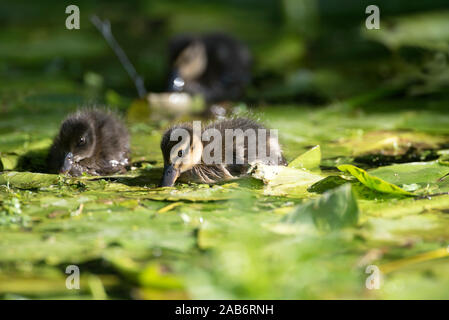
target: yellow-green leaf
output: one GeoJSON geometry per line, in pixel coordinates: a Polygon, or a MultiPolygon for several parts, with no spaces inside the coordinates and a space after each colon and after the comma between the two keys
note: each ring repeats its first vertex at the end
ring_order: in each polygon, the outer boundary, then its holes
{"type": "Polygon", "coordinates": [[[340,171],[351,174],[356,178],[363,184],[369,188],[380,192],[393,194],[414,196],[413,194],[404,190],[401,188],[393,184],[371,175],[364,170],[352,165],[341,165],[337,167],[340,171]]]}
{"type": "Polygon", "coordinates": [[[351,183],[346,184],[326,192],[319,198],[311,200],[300,205],[292,212],[283,217],[282,221],[289,224],[300,223],[313,223],[319,230],[331,230],[356,225],[358,221],[358,217],[359,211],[357,202],[351,187],[351,183]]]}
{"type": "Polygon", "coordinates": [[[301,155],[289,163],[288,167],[293,168],[313,169],[319,167],[321,160],[321,150],[319,144],[301,155]]]}
{"type": "Polygon", "coordinates": [[[34,189],[43,187],[47,187],[54,184],[58,183],[59,179],[58,175],[47,174],[26,172],[7,172],[0,175],[0,185],[9,185],[21,189],[34,189]]]}

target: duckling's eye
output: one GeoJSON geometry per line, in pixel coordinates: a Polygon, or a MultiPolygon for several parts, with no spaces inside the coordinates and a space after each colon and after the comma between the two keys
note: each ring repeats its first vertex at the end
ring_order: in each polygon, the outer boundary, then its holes
{"type": "Polygon", "coordinates": [[[79,141],[78,142],[78,146],[81,146],[85,145],[86,141],[86,138],[84,137],[80,137],[79,141]]]}
{"type": "Polygon", "coordinates": [[[178,157],[182,157],[183,156],[183,152],[184,151],[180,150],[178,152],[178,157]]]}

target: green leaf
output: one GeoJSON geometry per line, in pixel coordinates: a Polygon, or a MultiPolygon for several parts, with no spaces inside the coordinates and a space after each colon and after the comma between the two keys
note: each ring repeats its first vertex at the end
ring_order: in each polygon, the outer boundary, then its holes
{"type": "Polygon", "coordinates": [[[299,206],[291,213],[282,218],[282,222],[291,224],[298,223],[308,223],[312,222],[318,229],[325,230],[337,229],[357,224],[359,211],[355,197],[350,184],[346,184],[323,194],[320,198],[311,200],[299,206]]]}
{"type": "Polygon", "coordinates": [[[383,180],[375,176],[369,174],[364,170],[359,168],[352,165],[341,165],[336,167],[341,171],[352,175],[357,178],[360,182],[369,188],[380,192],[392,194],[413,196],[413,194],[409,192],[404,190],[397,186],[393,184],[383,180]]]}
{"type": "Polygon", "coordinates": [[[162,188],[154,189],[146,193],[145,199],[148,199],[162,201],[179,201],[202,202],[226,200],[231,198],[238,197],[233,186],[219,185],[215,185],[210,187],[207,185],[198,185],[196,186],[192,186],[172,188],[162,188]]]}
{"type": "Polygon", "coordinates": [[[289,166],[287,167],[301,169],[299,168],[308,169],[313,169],[319,167],[321,160],[321,150],[319,145],[317,145],[303,154],[298,157],[287,165],[289,166]]]}
{"type": "Polygon", "coordinates": [[[183,282],[181,278],[173,274],[168,273],[163,271],[163,266],[153,263],[144,268],[138,275],[138,282],[145,287],[149,287],[168,290],[178,289],[182,289],[184,287],[183,282]]]}
{"type": "Polygon", "coordinates": [[[449,172],[449,168],[446,166],[441,164],[437,161],[430,161],[428,162],[416,162],[392,165],[378,168],[370,171],[370,174],[374,175],[379,178],[383,179],[402,187],[403,189],[414,190],[414,194],[423,194],[443,192],[449,191],[449,177],[444,178],[449,172]]]}
{"type": "Polygon", "coordinates": [[[265,184],[264,195],[297,197],[302,198],[310,196],[310,195],[307,189],[312,185],[323,178],[321,175],[315,174],[303,169],[298,169],[282,166],[274,166],[259,164],[257,164],[252,174],[254,178],[262,180],[265,184]]]}
{"type": "Polygon", "coordinates": [[[7,172],[0,175],[0,185],[7,185],[21,189],[33,189],[45,187],[58,183],[59,179],[59,175],[43,174],[39,173],[23,172],[7,172]]]}
{"type": "Polygon", "coordinates": [[[0,158],[0,171],[7,170],[14,170],[17,166],[19,160],[19,156],[15,155],[7,154],[2,154],[0,158]]]}
{"type": "Polygon", "coordinates": [[[447,138],[440,136],[428,134],[420,132],[408,131],[401,132],[385,130],[375,130],[366,132],[359,136],[343,139],[337,143],[351,151],[351,155],[357,157],[367,157],[375,155],[377,157],[395,159],[405,157],[411,153],[410,151],[413,150],[413,154],[420,154],[420,155],[429,150],[437,149],[441,145],[447,143],[447,138]]]}
{"type": "Polygon", "coordinates": [[[321,180],[320,180],[309,187],[308,191],[311,192],[320,193],[320,194],[335,188],[344,184],[348,183],[349,181],[340,176],[329,176],[325,178],[321,180]]]}

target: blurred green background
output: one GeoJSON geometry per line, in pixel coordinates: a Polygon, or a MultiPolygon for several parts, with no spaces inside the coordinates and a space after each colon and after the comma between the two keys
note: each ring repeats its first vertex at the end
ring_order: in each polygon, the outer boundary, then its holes
{"type": "Polygon", "coordinates": [[[164,90],[166,73],[167,42],[170,37],[181,32],[196,32],[223,31],[231,34],[248,44],[255,58],[253,86],[248,91],[247,99],[252,102],[303,101],[319,104],[387,87],[407,86],[409,94],[421,95],[429,93],[445,94],[447,86],[447,51],[449,4],[443,0],[424,1],[414,0],[377,1],[273,0],[219,0],[148,1],[77,1],[81,14],[81,30],[66,30],[65,25],[65,9],[69,2],[59,1],[1,1],[0,6],[0,72],[3,90],[17,82],[21,83],[25,90],[38,90],[43,81],[50,81],[59,87],[91,90],[93,100],[104,101],[107,89],[130,98],[136,95],[133,85],[113,53],[89,20],[92,13],[111,21],[113,33],[139,72],[144,77],[147,90],[159,92],[164,90]],[[380,5],[381,30],[368,30],[364,28],[366,18],[365,9],[370,4],[380,5]]]}

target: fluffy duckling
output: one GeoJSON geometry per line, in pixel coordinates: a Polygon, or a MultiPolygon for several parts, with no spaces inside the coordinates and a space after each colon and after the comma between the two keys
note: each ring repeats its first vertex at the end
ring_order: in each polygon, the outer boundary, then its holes
{"type": "Polygon", "coordinates": [[[92,175],[106,175],[126,171],[126,166],[130,160],[129,134],[125,126],[113,112],[96,109],[79,111],[70,115],[62,122],[59,133],[55,138],[48,157],[48,164],[49,168],[52,173],[59,173],[68,174],[72,176],[79,176],[85,172],[92,175]]]}
{"type": "Polygon", "coordinates": [[[181,124],[170,128],[164,133],[161,143],[161,148],[164,160],[164,171],[162,181],[162,186],[173,186],[177,179],[184,182],[213,183],[233,179],[245,175],[252,163],[262,163],[270,165],[287,165],[286,161],[282,154],[281,148],[277,140],[277,136],[260,124],[253,120],[245,118],[234,118],[214,122],[207,126],[195,129],[195,125],[187,124],[181,124]],[[241,133],[250,133],[251,131],[255,133],[252,138],[246,137],[241,133]]]}
{"type": "Polygon", "coordinates": [[[251,56],[247,47],[233,38],[225,34],[217,33],[212,33],[201,36],[189,35],[183,35],[175,37],[171,42],[169,48],[169,61],[171,70],[169,80],[168,91],[181,91],[193,94],[201,94],[208,103],[218,102],[237,99],[241,97],[246,86],[249,84],[251,76],[251,56]]]}

